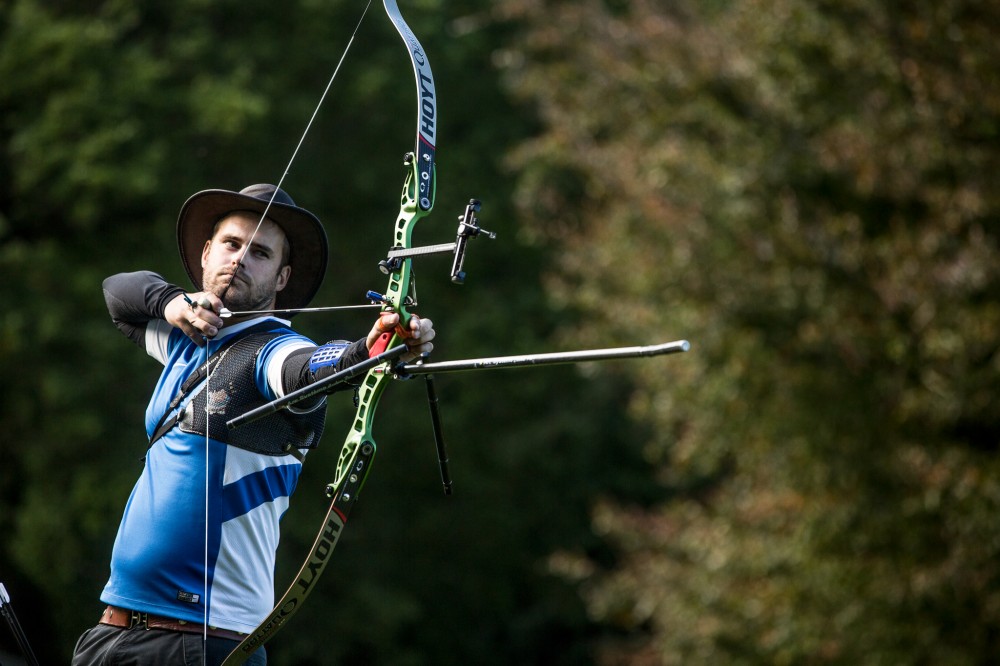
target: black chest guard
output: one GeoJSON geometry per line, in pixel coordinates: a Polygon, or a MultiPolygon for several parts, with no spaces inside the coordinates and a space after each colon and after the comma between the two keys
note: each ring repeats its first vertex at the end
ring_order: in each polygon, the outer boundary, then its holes
{"type": "Polygon", "coordinates": [[[298,449],[311,449],[318,445],[325,424],[326,406],[325,400],[310,411],[281,410],[258,420],[234,429],[227,428],[226,422],[267,402],[257,389],[254,379],[256,359],[266,343],[281,334],[273,333],[261,333],[246,336],[223,351],[211,374],[209,387],[199,391],[177,423],[182,431],[205,436],[207,419],[209,437],[239,448],[266,455],[299,455],[298,449]]]}

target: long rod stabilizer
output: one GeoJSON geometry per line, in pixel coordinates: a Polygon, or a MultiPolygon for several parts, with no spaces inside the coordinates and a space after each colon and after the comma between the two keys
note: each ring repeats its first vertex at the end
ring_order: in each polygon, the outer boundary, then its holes
{"type": "Polygon", "coordinates": [[[686,352],[691,348],[687,339],[653,345],[597,349],[587,350],[493,357],[426,363],[408,363],[395,368],[396,374],[400,376],[493,369],[560,364],[654,356],[686,352]]]}

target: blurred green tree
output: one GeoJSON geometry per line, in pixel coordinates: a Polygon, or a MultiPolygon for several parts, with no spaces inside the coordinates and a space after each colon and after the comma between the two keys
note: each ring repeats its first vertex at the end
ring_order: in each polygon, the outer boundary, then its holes
{"type": "Polygon", "coordinates": [[[560,244],[559,267],[547,273],[548,293],[589,325],[566,329],[567,340],[625,339],[636,330],[691,338],[694,350],[671,367],[629,366],[641,389],[633,393],[629,413],[651,425],[645,455],[659,467],[660,501],[620,498],[603,502],[593,513],[594,530],[615,547],[612,566],[571,548],[552,558],[552,566],[577,582],[592,616],[623,632],[597,654],[604,664],[779,663],[989,663],[1000,649],[1000,467],[996,457],[1000,427],[994,398],[1000,391],[997,221],[1000,112],[998,3],[957,0],[893,3],[763,0],[748,2],[509,2],[502,7],[529,27],[504,57],[509,88],[538,111],[544,126],[515,155],[521,212],[538,245],[560,244]]]}

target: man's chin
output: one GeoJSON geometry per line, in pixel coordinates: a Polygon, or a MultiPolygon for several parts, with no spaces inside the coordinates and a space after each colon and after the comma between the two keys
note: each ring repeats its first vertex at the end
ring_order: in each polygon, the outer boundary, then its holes
{"type": "Polygon", "coordinates": [[[241,298],[237,295],[236,297],[228,296],[223,301],[226,308],[233,312],[256,312],[262,310],[269,309],[269,303],[264,301],[241,298]]]}

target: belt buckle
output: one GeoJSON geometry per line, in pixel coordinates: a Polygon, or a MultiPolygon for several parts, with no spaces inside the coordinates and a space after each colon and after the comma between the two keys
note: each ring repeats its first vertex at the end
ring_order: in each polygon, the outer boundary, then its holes
{"type": "Polygon", "coordinates": [[[148,614],[144,612],[130,611],[129,625],[127,629],[132,629],[141,626],[144,630],[149,630],[148,621],[148,614]]]}

